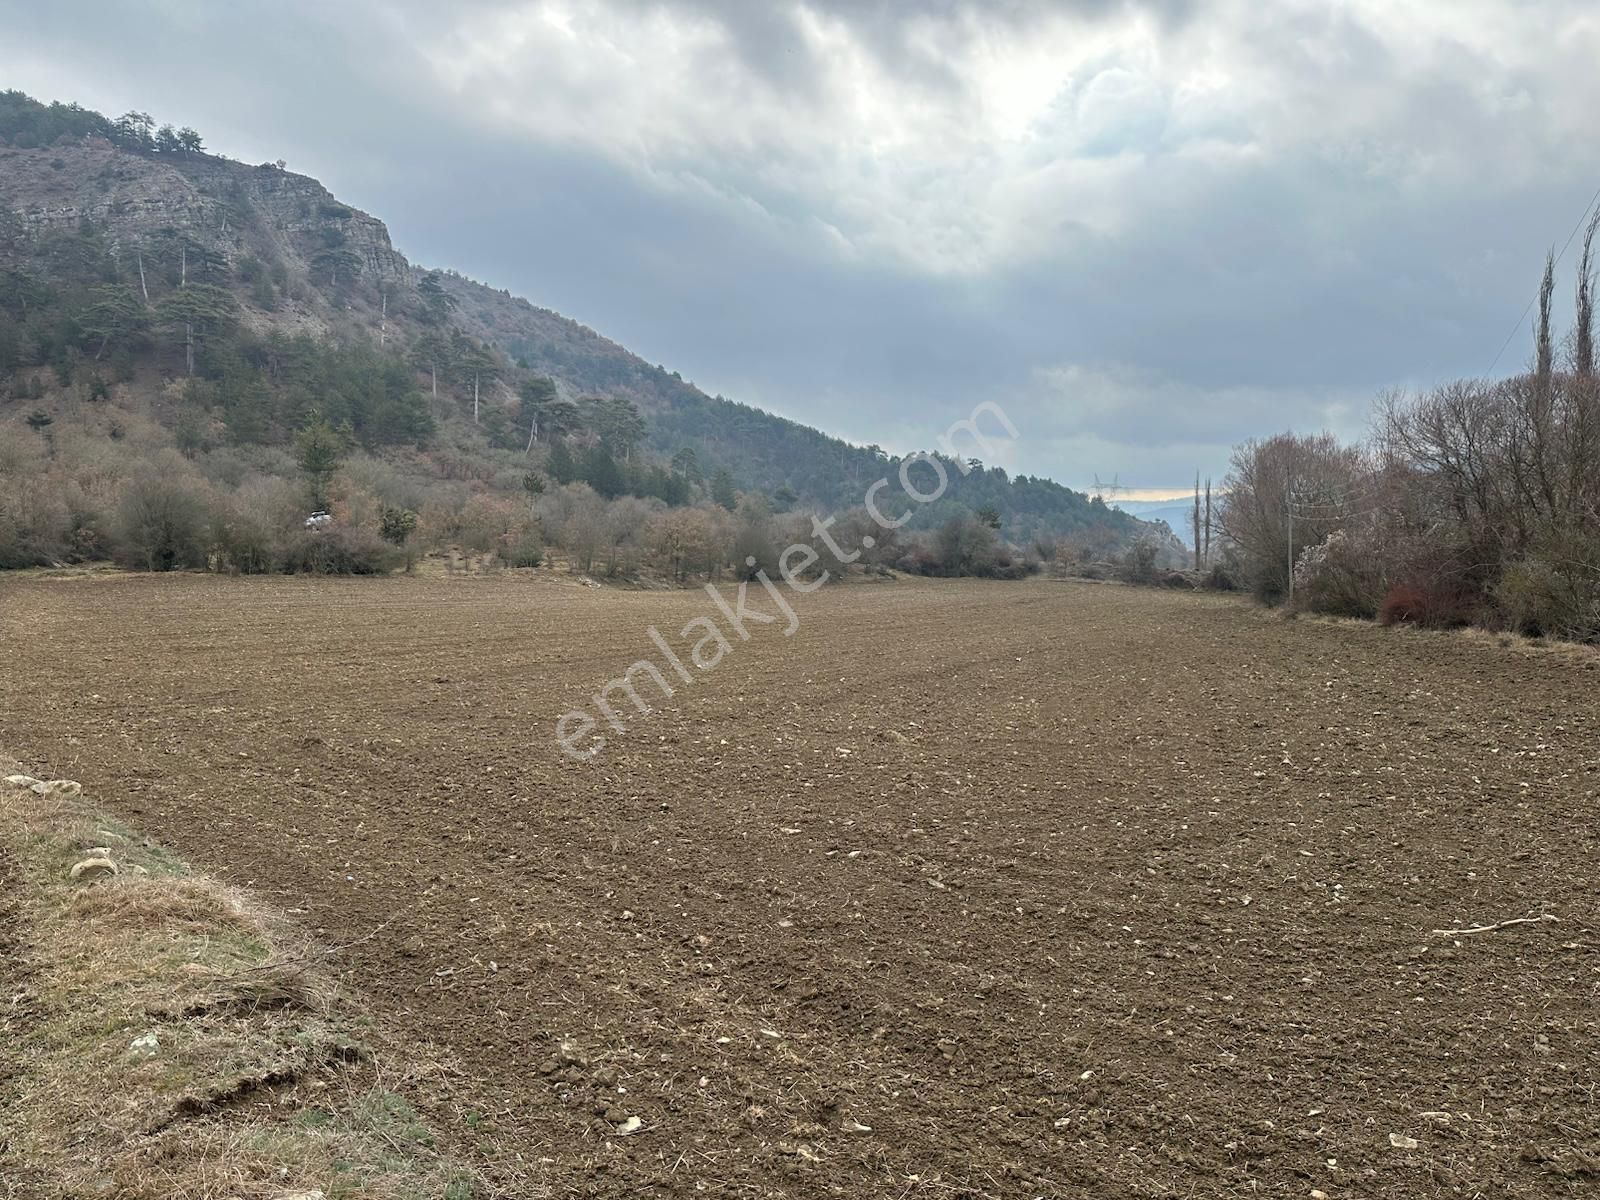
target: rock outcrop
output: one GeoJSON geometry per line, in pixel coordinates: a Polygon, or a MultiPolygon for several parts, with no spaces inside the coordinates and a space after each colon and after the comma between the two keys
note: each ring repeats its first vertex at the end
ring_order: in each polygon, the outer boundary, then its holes
{"type": "Polygon", "coordinates": [[[366,281],[410,280],[411,265],[395,250],[383,221],[342,203],[316,180],[269,164],[253,166],[205,154],[154,157],[125,152],[92,137],[78,144],[35,149],[0,148],[0,199],[13,251],[24,256],[52,233],[102,231],[115,254],[128,262],[143,254],[148,268],[172,272],[171,245],[175,240],[214,257],[217,265],[231,268],[248,255],[311,276],[321,252],[338,247],[354,256],[366,281]]]}

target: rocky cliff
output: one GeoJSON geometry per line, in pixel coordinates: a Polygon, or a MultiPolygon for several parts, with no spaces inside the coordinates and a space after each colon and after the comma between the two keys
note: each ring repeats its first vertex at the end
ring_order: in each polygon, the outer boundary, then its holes
{"type": "Polygon", "coordinates": [[[377,279],[409,277],[409,264],[394,248],[382,221],[341,203],[316,180],[269,165],[254,167],[203,154],[169,160],[132,155],[92,138],[84,144],[31,150],[0,148],[0,197],[20,232],[30,237],[92,225],[104,229],[115,243],[131,246],[178,230],[214,250],[231,265],[243,254],[273,249],[295,257],[334,230],[362,257],[364,269],[377,279]]]}
{"type": "Polygon", "coordinates": [[[78,144],[32,149],[0,148],[0,257],[23,263],[60,252],[61,235],[99,235],[117,260],[136,271],[238,284],[251,273],[245,264],[252,261],[284,282],[310,283],[342,269],[362,286],[331,297],[324,288],[294,287],[268,310],[253,301],[248,288],[239,287],[243,316],[253,327],[325,334],[335,311],[381,306],[384,288],[410,288],[414,273],[408,261],[394,248],[383,221],[340,202],[316,180],[272,165],[252,166],[205,154],[153,157],[127,153],[96,137],[78,144]]]}

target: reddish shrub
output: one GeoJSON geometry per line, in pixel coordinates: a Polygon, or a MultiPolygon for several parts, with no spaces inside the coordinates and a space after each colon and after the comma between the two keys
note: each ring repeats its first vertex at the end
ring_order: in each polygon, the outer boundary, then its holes
{"type": "Polygon", "coordinates": [[[1471,603],[1469,597],[1458,587],[1447,584],[1410,581],[1395,585],[1386,593],[1379,608],[1378,619],[1384,626],[1407,622],[1426,628],[1455,628],[1469,624],[1471,619],[1471,603]]]}

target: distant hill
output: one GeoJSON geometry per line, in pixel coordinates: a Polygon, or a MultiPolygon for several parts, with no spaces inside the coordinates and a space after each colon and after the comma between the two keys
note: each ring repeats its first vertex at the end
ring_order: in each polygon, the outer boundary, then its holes
{"type": "MultiPolygon", "coordinates": [[[[739,485],[774,494],[784,490],[825,512],[860,504],[866,488],[896,462],[875,446],[857,446],[811,427],[720,396],[712,397],[663,367],[649,363],[583,325],[505,292],[445,271],[443,282],[457,302],[456,319],[470,332],[496,346],[513,360],[554,379],[565,393],[621,396],[637,403],[647,422],[647,445],[663,457],[690,446],[707,469],[727,468],[739,485]]],[[[1007,534],[1020,542],[1041,534],[1064,535],[1093,528],[1108,530],[1119,544],[1142,534],[1140,523],[1090,501],[1088,496],[1042,478],[1009,475],[999,468],[983,468],[964,475],[952,470],[949,497],[918,511],[913,528],[931,527],[957,508],[974,511],[989,505],[1001,512],[1007,534]]]]}
{"type": "MultiPolygon", "coordinates": [[[[54,380],[52,397],[113,395],[187,456],[232,446],[268,471],[315,415],[366,452],[391,461],[421,488],[437,480],[514,495],[527,469],[557,473],[548,458],[576,455],[579,479],[596,447],[616,460],[614,490],[680,503],[708,500],[718,476],[774,499],[774,507],[809,506],[826,512],[859,503],[866,486],[896,465],[876,447],[855,446],[809,427],[703,392],[571,319],[453,273],[417,268],[393,247],[383,221],[341,202],[317,181],[276,163],[246,164],[207,153],[201,135],[132,113],[115,120],[71,104],[41,104],[18,92],[0,93],[0,380],[10,380],[0,414],[16,416],[54,380]]],[[[953,476],[947,498],[918,512],[916,525],[929,526],[953,512],[994,508],[1012,541],[1093,530],[1102,544],[1124,544],[1145,532],[1140,522],[1048,480],[983,469],[953,476]]],[[[86,411],[58,403],[51,415],[58,435],[86,411]]]]}
{"type": "Polygon", "coordinates": [[[1173,536],[1187,548],[1193,550],[1194,536],[1192,525],[1193,497],[1181,497],[1146,501],[1113,500],[1109,507],[1130,514],[1145,522],[1164,524],[1173,536]]]}

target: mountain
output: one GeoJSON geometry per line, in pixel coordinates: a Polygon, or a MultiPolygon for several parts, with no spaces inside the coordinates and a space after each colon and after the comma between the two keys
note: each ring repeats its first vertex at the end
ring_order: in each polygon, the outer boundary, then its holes
{"type": "MultiPolygon", "coordinates": [[[[530,468],[556,484],[583,478],[607,496],[631,493],[672,505],[727,498],[733,489],[766,495],[777,512],[798,504],[826,512],[860,504],[866,486],[898,465],[876,447],[855,446],[798,423],[703,392],[577,322],[451,272],[416,267],[394,248],[383,221],[341,202],[317,181],[274,163],[249,165],[205,152],[201,136],[133,112],[115,120],[71,104],[41,104],[16,91],[0,95],[0,419],[35,415],[58,441],[75,428],[109,436],[117,423],[75,401],[105,399],[140,420],[141,441],[168,445],[215,476],[213,456],[270,474],[291,475],[297,437],[318,421],[340,432],[348,449],[377,459],[409,481],[399,500],[413,503],[434,485],[516,497],[530,468]]],[[[911,528],[931,527],[955,514],[994,509],[1014,543],[1081,533],[1106,546],[1138,538],[1146,526],[1052,482],[983,467],[951,472],[947,496],[917,511],[911,528]]]]}
{"type": "Polygon", "coordinates": [[[1178,496],[1173,498],[1145,501],[1112,500],[1110,507],[1137,517],[1141,521],[1153,524],[1158,523],[1165,525],[1172,535],[1184,546],[1192,550],[1194,541],[1193,522],[1193,497],[1178,496]]]}

